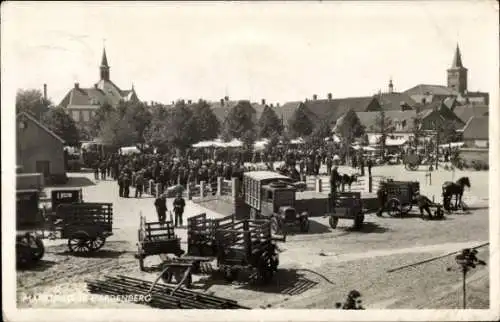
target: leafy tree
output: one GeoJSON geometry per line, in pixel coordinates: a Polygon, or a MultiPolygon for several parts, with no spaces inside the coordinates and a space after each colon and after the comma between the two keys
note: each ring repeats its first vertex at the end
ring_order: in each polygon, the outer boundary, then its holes
{"type": "Polygon", "coordinates": [[[443,121],[438,124],[439,138],[439,140],[440,144],[450,143],[452,142],[456,142],[460,140],[460,136],[458,132],[455,130],[457,130],[457,126],[453,122],[447,121],[443,121]]]}
{"type": "Polygon", "coordinates": [[[65,111],[63,107],[58,107],[49,109],[43,116],[42,120],[47,127],[57,135],[63,139],[67,145],[76,146],[79,144],[79,132],[73,120],[65,111]]]}
{"type": "Polygon", "coordinates": [[[106,143],[116,147],[128,146],[136,144],[138,138],[138,134],[136,130],[131,123],[127,122],[118,111],[113,111],[106,119],[102,124],[99,134],[100,138],[106,143]]]}
{"type": "Polygon", "coordinates": [[[253,117],[254,119],[255,109],[251,105],[249,101],[241,100],[231,109],[225,120],[224,125],[224,136],[227,138],[242,138],[243,134],[249,130],[253,130],[254,126],[253,117]]]}
{"type": "Polygon", "coordinates": [[[29,113],[37,119],[40,120],[42,119],[44,114],[48,111],[49,106],[54,106],[50,100],[45,100],[41,91],[36,89],[32,89],[22,90],[23,89],[17,91],[16,98],[16,114],[21,112],[25,112],[29,113]]]}
{"type": "Polygon", "coordinates": [[[253,146],[256,140],[256,134],[254,130],[252,129],[251,129],[244,132],[241,138],[242,144],[243,142],[243,149],[246,151],[251,151],[253,150],[253,146]]]}
{"type": "Polygon", "coordinates": [[[219,121],[206,101],[201,100],[193,107],[193,118],[197,128],[199,135],[198,139],[199,141],[215,139],[219,134],[221,125],[219,121]]]}
{"type": "Polygon", "coordinates": [[[422,118],[420,114],[417,114],[417,116],[413,118],[413,141],[416,148],[418,148],[420,140],[424,135],[424,132],[422,128],[422,118]]]}
{"type": "Polygon", "coordinates": [[[379,142],[381,145],[382,149],[381,153],[383,158],[385,156],[386,138],[394,131],[394,127],[391,119],[385,115],[385,112],[382,108],[376,117],[375,124],[372,128],[372,129],[375,133],[380,134],[379,142]]]}
{"type": "MultiPolygon", "coordinates": [[[[108,104],[104,104],[98,108],[95,115],[91,119],[89,123],[88,128],[87,130],[89,135],[93,137],[97,137],[98,136],[102,126],[102,123],[106,121],[106,120],[113,111],[113,110],[112,106],[108,104]]],[[[81,130],[84,131],[84,129],[81,130]]]]}
{"type": "Polygon", "coordinates": [[[336,134],[340,136],[342,140],[343,152],[349,159],[349,153],[351,149],[352,143],[354,142],[355,138],[359,138],[365,134],[365,130],[360,121],[357,115],[353,110],[349,109],[348,111],[337,120],[334,130],[336,134]]]}
{"type": "Polygon", "coordinates": [[[302,102],[295,111],[293,115],[289,121],[289,127],[292,134],[297,137],[305,137],[309,135],[313,132],[313,125],[310,119],[306,110],[307,108],[302,102]]]}
{"type": "Polygon", "coordinates": [[[258,122],[259,130],[259,137],[264,138],[269,138],[276,132],[279,136],[283,131],[283,126],[281,121],[278,117],[275,111],[269,106],[265,106],[265,107],[258,122]]]}

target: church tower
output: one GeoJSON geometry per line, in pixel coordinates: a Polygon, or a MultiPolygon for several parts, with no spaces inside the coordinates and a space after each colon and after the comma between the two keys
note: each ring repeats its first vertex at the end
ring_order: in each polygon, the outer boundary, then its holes
{"type": "Polygon", "coordinates": [[[108,64],[105,47],[103,50],[103,52],[102,59],[100,69],[100,80],[109,81],[110,79],[110,68],[108,64]]]}
{"type": "Polygon", "coordinates": [[[457,45],[456,49],[451,68],[447,70],[448,77],[447,80],[448,88],[453,89],[457,91],[461,94],[464,94],[467,90],[467,69],[463,66],[462,61],[460,50],[458,44],[457,45]]]}

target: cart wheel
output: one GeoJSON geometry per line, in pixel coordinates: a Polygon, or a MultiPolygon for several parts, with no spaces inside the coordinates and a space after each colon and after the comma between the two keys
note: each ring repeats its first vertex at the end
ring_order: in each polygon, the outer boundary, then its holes
{"type": "Polygon", "coordinates": [[[259,259],[258,271],[258,275],[259,281],[263,284],[268,284],[272,279],[274,271],[273,270],[272,259],[271,257],[266,255],[267,254],[262,254],[260,260],[259,259]]]}
{"type": "Polygon", "coordinates": [[[303,217],[300,222],[300,231],[304,233],[309,231],[309,228],[310,224],[308,219],[309,218],[303,217]]]}
{"type": "Polygon", "coordinates": [[[86,232],[81,231],[73,234],[72,234],[68,240],[68,247],[71,253],[72,252],[78,253],[80,254],[89,252],[91,250],[89,242],[90,238],[86,232]]]}
{"type": "Polygon", "coordinates": [[[30,265],[33,261],[33,257],[31,248],[27,236],[18,236],[20,237],[16,237],[16,260],[18,266],[23,267],[30,265]]]}
{"type": "Polygon", "coordinates": [[[34,261],[39,261],[43,256],[45,251],[44,247],[43,242],[40,238],[36,237],[34,237],[34,241],[32,242],[35,244],[31,244],[32,257],[34,261]]]}
{"type": "Polygon", "coordinates": [[[410,164],[409,167],[410,170],[415,171],[418,169],[418,164],[410,164]]]}
{"type": "Polygon", "coordinates": [[[277,218],[276,217],[272,217],[271,220],[271,230],[273,234],[279,234],[281,231],[279,222],[277,218]]]}
{"type": "Polygon", "coordinates": [[[354,222],[354,228],[356,229],[360,229],[362,226],[364,219],[364,214],[359,214],[355,217],[354,222]]]}
{"type": "Polygon", "coordinates": [[[404,204],[401,208],[401,211],[402,215],[406,215],[410,212],[412,208],[412,204],[410,203],[405,205],[404,204]]]}
{"type": "Polygon", "coordinates": [[[332,229],[335,229],[337,226],[339,219],[339,218],[334,216],[330,216],[329,220],[329,224],[332,229]]]}
{"type": "Polygon", "coordinates": [[[89,240],[89,246],[91,251],[99,250],[105,243],[106,238],[101,236],[97,236],[96,238],[92,239],[89,240]]]}
{"type": "Polygon", "coordinates": [[[180,269],[175,269],[173,273],[174,274],[172,274],[175,279],[176,283],[179,284],[182,280],[184,273],[185,272],[180,269]]]}
{"type": "Polygon", "coordinates": [[[389,215],[389,216],[394,217],[401,216],[401,204],[399,200],[397,199],[391,199],[388,203],[387,211],[389,215]]]}

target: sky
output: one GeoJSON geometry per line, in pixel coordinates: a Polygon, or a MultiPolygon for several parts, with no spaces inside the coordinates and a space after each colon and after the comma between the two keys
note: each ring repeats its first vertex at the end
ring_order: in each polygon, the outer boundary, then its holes
{"type": "Polygon", "coordinates": [[[389,79],[393,79],[395,91],[403,91],[420,83],[446,85],[446,69],[450,67],[456,45],[460,45],[464,65],[469,69],[468,83],[470,91],[479,90],[492,93],[498,89],[498,7],[496,1],[319,2],[262,2],[258,3],[234,2],[177,3],[173,2],[92,2],[11,2],[2,4],[2,74],[7,75],[12,91],[5,94],[15,96],[15,89],[41,88],[47,83],[49,97],[57,105],[77,81],[83,87],[92,87],[99,79],[99,67],[104,43],[111,71],[111,80],[122,89],[130,89],[133,83],[140,100],[167,103],[179,99],[199,99],[218,100],[226,95],[233,99],[266,100],[270,103],[303,100],[317,94],[319,98],[326,98],[329,92],[335,98],[372,95],[381,90],[386,92],[389,79]]]}

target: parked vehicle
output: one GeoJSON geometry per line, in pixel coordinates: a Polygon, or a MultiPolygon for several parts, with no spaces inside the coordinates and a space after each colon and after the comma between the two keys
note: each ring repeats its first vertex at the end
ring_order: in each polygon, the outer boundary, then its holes
{"type": "Polygon", "coordinates": [[[329,224],[333,230],[336,228],[340,218],[345,219],[349,219],[354,221],[354,228],[357,229],[361,228],[364,218],[361,196],[361,192],[337,192],[334,200],[332,194],[329,194],[330,204],[329,211],[326,216],[329,216],[329,224]]]}

